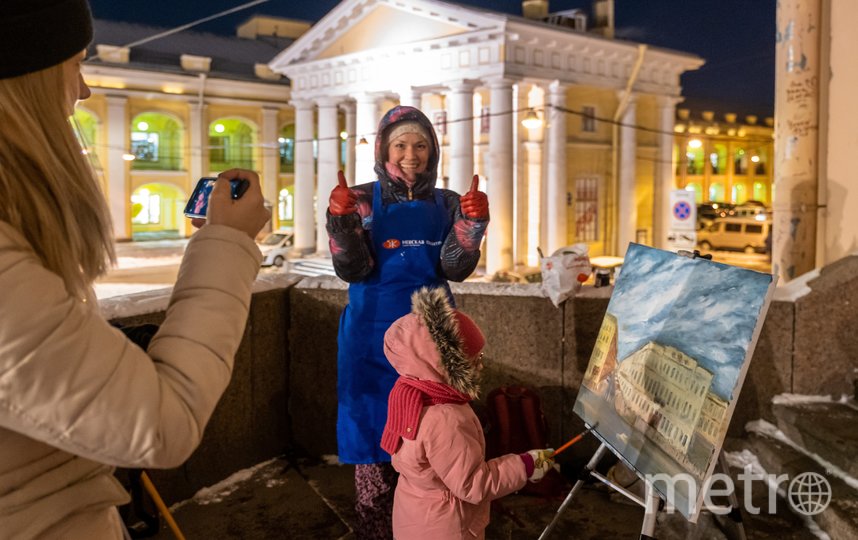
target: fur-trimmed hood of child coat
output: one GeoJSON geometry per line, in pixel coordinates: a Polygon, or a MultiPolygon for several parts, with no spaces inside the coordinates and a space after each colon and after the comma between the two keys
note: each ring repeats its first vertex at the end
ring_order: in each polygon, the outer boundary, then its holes
{"type": "MultiPolygon", "coordinates": [[[[392,457],[392,464],[400,474],[394,498],[393,527],[394,538],[414,540],[482,539],[489,520],[490,501],[523,488],[527,479],[525,465],[518,455],[510,454],[486,462],[483,429],[468,403],[446,403],[423,407],[416,437],[412,440],[405,439],[392,457]]],[[[478,371],[469,359],[477,355],[483,343],[474,351],[473,344],[459,338],[459,318],[451,307],[444,291],[421,289],[412,296],[413,312],[395,321],[385,335],[384,349],[389,361],[401,376],[447,384],[460,392],[474,396],[478,391],[478,371]]]]}
{"type": "Polygon", "coordinates": [[[400,375],[420,380],[443,383],[475,399],[479,392],[479,373],[471,359],[479,354],[485,342],[482,332],[471,319],[451,306],[444,288],[422,288],[412,294],[412,312],[394,322],[385,334],[384,351],[388,360],[400,375]]]}

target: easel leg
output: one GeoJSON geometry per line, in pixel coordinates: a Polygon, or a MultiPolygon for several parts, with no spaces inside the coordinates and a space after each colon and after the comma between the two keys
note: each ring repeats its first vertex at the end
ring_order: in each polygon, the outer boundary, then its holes
{"type": "Polygon", "coordinates": [[[655,532],[656,520],[661,500],[650,483],[646,481],[646,489],[645,502],[646,502],[644,519],[641,530],[640,540],[655,540],[654,533],[655,532]]]}
{"type": "MultiPolygon", "coordinates": [[[[728,498],[731,508],[729,515],[730,519],[736,524],[738,536],[739,540],[746,540],[746,537],[741,510],[735,490],[734,490],[729,493],[728,498]]],[[[719,455],[719,464],[722,472],[730,477],[730,470],[723,449],[719,455]]]]}
{"type": "Polygon", "coordinates": [[[579,478],[562,504],[557,511],[551,522],[540,535],[538,540],[545,540],[556,525],[560,517],[566,508],[571,502],[574,496],[581,488],[591,473],[596,467],[604,455],[608,448],[603,442],[579,475],[579,478]]]}

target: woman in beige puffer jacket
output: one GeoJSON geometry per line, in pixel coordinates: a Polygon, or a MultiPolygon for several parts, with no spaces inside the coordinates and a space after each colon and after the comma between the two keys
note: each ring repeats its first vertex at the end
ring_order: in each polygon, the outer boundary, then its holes
{"type": "Polygon", "coordinates": [[[207,224],[189,241],[163,324],[145,352],[102,318],[90,286],[114,258],[110,214],[96,178],[68,122],[76,101],[91,94],[80,73],[85,49],[93,34],[87,0],[3,0],[0,4],[0,28],[5,40],[0,52],[0,536],[5,540],[33,539],[92,540],[123,538],[122,525],[115,507],[130,499],[113,475],[113,467],[176,467],[198,446],[213,409],[229,381],[248,314],[252,286],[262,257],[253,239],[270,216],[264,208],[258,177],[250,171],[222,172],[211,196],[207,224]],[[248,178],[251,186],[241,199],[231,200],[229,178],[248,178]]]}

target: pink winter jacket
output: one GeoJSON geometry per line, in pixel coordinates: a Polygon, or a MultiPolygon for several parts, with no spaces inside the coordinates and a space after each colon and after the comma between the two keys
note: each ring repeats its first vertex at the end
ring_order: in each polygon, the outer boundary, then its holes
{"type": "MultiPolygon", "coordinates": [[[[490,501],[523,488],[527,480],[525,465],[519,455],[511,454],[485,462],[485,441],[480,423],[469,404],[443,404],[423,407],[415,440],[403,439],[402,445],[392,457],[392,465],[400,474],[394,497],[393,524],[394,539],[413,540],[482,539],[489,520],[490,501]]],[[[410,313],[395,322],[385,335],[385,352],[390,363],[401,375],[422,380],[451,384],[437,349],[420,317],[410,313]]]]}

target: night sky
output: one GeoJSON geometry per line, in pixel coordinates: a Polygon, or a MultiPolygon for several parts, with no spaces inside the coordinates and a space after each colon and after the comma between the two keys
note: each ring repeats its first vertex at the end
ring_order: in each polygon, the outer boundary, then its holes
{"type": "MultiPolygon", "coordinates": [[[[687,105],[695,109],[708,108],[718,111],[765,116],[773,114],[775,38],[775,0],[615,0],[617,37],[696,54],[707,60],[703,68],[682,76],[683,94],[687,99],[687,105]]],[[[109,0],[90,0],[95,17],[169,27],[174,27],[244,4],[245,0],[149,0],[144,3],[109,0]]],[[[195,30],[233,34],[237,26],[255,13],[298,19],[315,22],[338,4],[339,0],[271,0],[248,9],[199,26],[195,30]]],[[[522,2],[516,0],[458,0],[460,4],[520,15],[522,2]]],[[[550,4],[550,12],[578,8],[590,9],[591,0],[552,0],[550,4]]]]}

